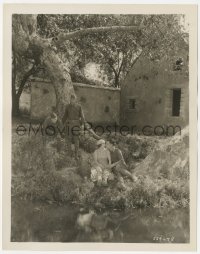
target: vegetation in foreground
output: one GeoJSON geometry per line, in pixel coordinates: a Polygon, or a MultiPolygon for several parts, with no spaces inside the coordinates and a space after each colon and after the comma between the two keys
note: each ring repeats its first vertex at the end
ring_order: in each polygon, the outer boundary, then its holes
{"type": "Polygon", "coordinates": [[[85,207],[97,210],[112,209],[123,209],[149,207],[168,207],[173,208],[189,206],[189,173],[188,164],[181,163],[181,154],[185,156],[183,152],[179,153],[179,149],[183,150],[187,153],[183,139],[176,137],[165,139],[166,146],[157,138],[143,137],[137,135],[126,137],[118,135],[112,135],[117,140],[131,171],[137,176],[137,180],[133,183],[125,178],[126,190],[121,190],[115,181],[111,182],[108,187],[100,187],[94,186],[89,177],[90,167],[91,153],[94,149],[94,143],[90,138],[82,140],[81,159],[78,167],[75,167],[75,162],[69,155],[64,141],[59,139],[52,139],[46,145],[43,141],[41,137],[37,136],[28,137],[22,136],[13,133],[12,146],[12,196],[23,199],[34,200],[38,200],[51,203],[55,202],[62,204],[70,202],[85,207]],[[170,157],[173,163],[170,167],[166,167],[166,162],[160,153],[158,157],[157,151],[164,153],[167,161],[170,157]],[[173,157],[169,150],[169,146],[175,155],[176,163],[173,161],[173,157]],[[168,150],[168,155],[165,154],[168,150]],[[158,158],[162,159],[160,162],[158,158]]]}

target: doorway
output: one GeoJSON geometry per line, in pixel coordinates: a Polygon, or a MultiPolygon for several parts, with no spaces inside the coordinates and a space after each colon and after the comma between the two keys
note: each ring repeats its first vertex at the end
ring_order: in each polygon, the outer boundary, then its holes
{"type": "Polygon", "coordinates": [[[172,116],[180,116],[180,110],[181,94],[181,89],[179,88],[175,89],[172,89],[172,116]]]}

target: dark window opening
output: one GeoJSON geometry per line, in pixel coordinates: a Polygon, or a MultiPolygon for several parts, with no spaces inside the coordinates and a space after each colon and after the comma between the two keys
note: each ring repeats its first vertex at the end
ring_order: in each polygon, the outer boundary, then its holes
{"type": "Polygon", "coordinates": [[[109,106],[106,106],[104,112],[108,113],[110,111],[109,106]]]}
{"type": "Polygon", "coordinates": [[[135,109],[136,103],[135,99],[129,99],[128,108],[131,109],[135,109]]]}
{"type": "Polygon", "coordinates": [[[80,101],[82,103],[86,103],[86,98],[81,96],[80,101]]]}
{"type": "Polygon", "coordinates": [[[172,92],[173,90],[172,105],[172,116],[180,116],[180,110],[181,94],[181,89],[173,89],[172,92]]]}
{"type": "Polygon", "coordinates": [[[43,88],[45,89],[43,89],[43,94],[45,94],[49,93],[48,89],[43,88]]]}
{"type": "Polygon", "coordinates": [[[184,66],[183,59],[181,57],[177,59],[174,66],[174,70],[177,71],[182,70],[183,64],[184,66]]]}

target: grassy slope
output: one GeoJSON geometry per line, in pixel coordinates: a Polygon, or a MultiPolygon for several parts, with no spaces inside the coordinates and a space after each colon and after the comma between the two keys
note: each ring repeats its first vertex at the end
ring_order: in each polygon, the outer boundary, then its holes
{"type": "Polygon", "coordinates": [[[41,136],[18,136],[15,132],[15,127],[13,128],[12,151],[12,170],[13,174],[12,183],[12,195],[27,199],[50,201],[62,203],[71,202],[77,203],[83,206],[88,206],[97,209],[111,208],[124,209],[135,207],[187,207],[189,203],[189,186],[188,151],[187,132],[185,132],[182,138],[175,137],[164,139],[160,139],[153,137],[132,136],[124,137],[117,135],[112,136],[117,140],[131,171],[137,176],[137,181],[133,183],[126,179],[127,190],[122,191],[117,187],[117,183],[113,182],[107,187],[95,187],[89,178],[90,162],[90,154],[86,152],[92,152],[94,148],[94,142],[89,138],[82,140],[82,146],[85,152],[82,152],[82,159],[80,164],[77,169],[73,168],[75,163],[67,150],[63,141],[54,139],[47,145],[43,144],[41,136]]]}

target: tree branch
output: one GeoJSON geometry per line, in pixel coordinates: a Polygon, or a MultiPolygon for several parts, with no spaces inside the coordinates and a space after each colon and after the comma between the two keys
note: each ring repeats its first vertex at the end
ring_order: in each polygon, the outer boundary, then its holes
{"type": "Polygon", "coordinates": [[[120,75],[124,61],[124,57],[123,57],[120,67],[118,71],[118,77],[120,75]]]}
{"type": "Polygon", "coordinates": [[[108,61],[107,63],[111,68],[113,71],[116,76],[117,74],[117,73],[115,69],[112,64],[111,65],[108,61]]]}
{"type": "Polygon", "coordinates": [[[112,26],[108,27],[98,27],[88,28],[80,30],[79,30],[72,32],[59,34],[54,40],[57,43],[55,44],[60,44],[65,41],[67,40],[74,39],[78,37],[80,37],[89,34],[103,32],[107,32],[124,31],[136,31],[141,29],[141,27],[135,26],[112,26]]]}

